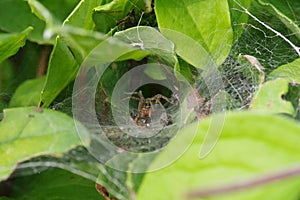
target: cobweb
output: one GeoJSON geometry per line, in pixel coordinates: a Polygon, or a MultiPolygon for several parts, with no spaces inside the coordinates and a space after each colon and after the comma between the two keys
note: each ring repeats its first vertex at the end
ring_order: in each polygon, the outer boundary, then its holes
{"type": "MultiPolygon", "coordinates": [[[[259,72],[249,60],[238,57],[241,55],[248,55],[256,58],[261,65],[265,68],[264,72],[266,75],[274,69],[281,65],[289,63],[298,57],[295,45],[297,48],[295,34],[285,27],[281,21],[269,12],[264,11],[260,5],[256,4],[249,11],[244,8],[237,5],[235,8],[232,8],[232,12],[247,13],[249,18],[247,22],[233,24],[234,27],[242,29],[242,34],[237,37],[229,56],[219,68],[221,73],[226,92],[230,98],[227,103],[227,108],[236,110],[247,109],[249,105],[254,93],[257,89],[259,84],[259,72]]],[[[129,141],[133,138],[121,136],[123,132],[113,122],[109,107],[112,106],[108,100],[109,94],[104,97],[100,95],[98,101],[109,109],[104,112],[110,117],[106,116],[107,120],[105,126],[105,130],[110,138],[116,142],[117,146],[124,147],[125,142],[129,143],[125,145],[133,150],[148,151],[163,147],[169,140],[171,136],[165,137],[159,145],[156,137],[152,142],[148,139],[135,140],[131,142],[140,144],[141,149],[135,149],[134,145],[129,141]],[[148,149],[145,149],[150,142],[152,146],[148,149]],[[145,146],[141,144],[145,142],[145,146]]],[[[53,104],[50,108],[71,114],[71,98],[67,96],[66,100],[53,104]]],[[[205,94],[202,97],[206,98],[203,108],[214,97],[207,92],[207,87],[201,79],[196,81],[196,87],[200,94],[205,94]]],[[[103,113],[98,112],[99,119],[103,117],[103,113]]],[[[139,27],[143,14],[137,23],[139,27]]],[[[124,128],[131,129],[130,125],[124,128]]],[[[289,7],[291,12],[293,13],[292,7],[289,7]]],[[[171,110],[175,108],[169,105],[171,110]]],[[[124,119],[129,121],[132,119],[124,119]]],[[[121,110],[120,115],[123,115],[121,110]]]]}
{"type": "MultiPolygon", "coordinates": [[[[249,18],[247,22],[233,24],[233,26],[242,30],[242,34],[237,37],[229,56],[219,68],[225,86],[225,90],[229,97],[227,108],[231,110],[233,109],[238,110],[247,109],[253,96],[259,85],[259,72],[247,59],[243,59],[238,55],[247,55],[252,56],[258,60],[261,65],[265,68],[264,72],[266,75],[281,65],[289,63],[299,57],[296,46],[300,45],[295,33],[291,32],[280,20],[263,7],[255,4],[252,9],[247,10],[237,5],[236,8],[232,8],[232,12],[248,13],[249,18]]],[[[131,140],[127,137],[122,137],[122,131],[113,123],[110,108],[109,93],[103,93],[99,96],[101,99],[102,109],[108,109],[103,112],[97,112],[99,118],[106,119],[105,125],[107,129],[107,133],[112,140],[115,140],[117,146],[123,147],[127,145],[133,149],[130,150],[147,151],[152,151],[160,148],[168,142],[172,135],[165,134],[166,137],[149,141],[148,139],[138,140],[131,140]],[[154,145],[145,150],[145,145],[150,143],[154,145]],[[139,148],[135,148],[135,143],[139,143],[139,148]]],[[[66,159],[50,161],[41,160],[43,161],[31,161],[20,165],[19,168],[23,168],[30,167],[36,170],[35,165],[41,167],[57,167],[64,168],[92,180],[96,180],[96,174],[91,172],[87,172],[76,165],[72,167],[68,167],[70,160],[66,159]]],[[[72,106],[71,97],[67,96],[64,100],[54,103],[50,108],[67,113],[71,115],[72,111],[72,106]]],[[[82,154],[77,152],[87,152],[81,149],[80,151],[71,152],[72,155],[76,155],[71,160],[88,160],[92,158],[86,158],[86,154],[82,154]]],[[[205,94],[206,86],[200,81],[196,81],[196,87],[200,94],[205,94]]],[[[204,95],[205,101],[203,108],[208,103],[212,96],[204,95]]],[[[172,105],[167,105],[168,109],[173,113],[176,108],[172,105]]],[[[289,8],[291,13],[296,16],[291,5],[289,8]]],[[[300,24],[299,17],[294,23],[300,24]]],[[[168,128],[172,131],[173,124],[168,128]]],[[[37,172],[35,171],[29,171],[28,174],[37,172]]],[[[168,129],[166,133],[171,133],[168,129]]],[[[119,114],[122,115],[122,109],[119,114]]],[[[138,26],[141,21],[139,19],[138,26]]],[[[39,168],[41,171],[43,168],[39,168]]]]}
{"type": "MultiPolygon", "coordinates": [[[[139,152],[145,152],[158,150],[166,145],[172,136],[174,136],[173,132],[176,125],[173,121],[176,117],[177,106],[161,100],[163,104],[163,109],[160,104],[153,104],[151,109],[153,113],[151,117],[151,123],[147,124],[146,122],[140,126],[138,126],[136,121],[129,115],[125,111],[120,105],[111,105],[110,102],[105,102],[101,95],[99,96],[101,97],[96,100],[97,104],[102,104],[102,109],[99,105],[100,108],[97,113],[98,120],[101,125],[103,131],[105,136],[115,145],[120,148],[128,151],[139,152]],[[111,112],[111,108],[116,110],[115,114],[118,119],[117,121],[121,121],[121,125],[116,124],[114,117],[111,112]]],[[[138,107],[139,102],[134,102],[138,100],[130,100],[130,114],[132,115],[139,114],[138,107]]],[[[133,96],[129,94],[123,95],[128,98],[133,96]]],[[[150,98],[146,96],[145,98],[150,98]]],[[[99,132],[100,135],[103,134],[99,132]]]]}
{"type": "MultiPolygon", "coordinates": [[[[299,43],[299,39],[295,36],[300,33],[293,33],[282,23],[280,19],[271,14],[269,10],[264,7],[254,3],[253,7],[249,11],[241,6],[238,1],[235,1],[239,6],[232,8],[233,12],[247,13],[249,18],[246,23],[232,24],[237,28],[242,28],[243,31],[241,35],[236,41],[231,51],[230,55],[222,65],[221,70],[223,71],[225,87],[231,98],[230,107],[233,109],[240,109],[247,108],[259,84],[259,72],[250,60],[242,59],[240,55],[245,55],[250,56],[256,59],[264,69],[265,77],[273,70],[282,65],[292,62],[300,56],[298,47],[299,43]]],[[[291,6],[289,4],[289,9],[293,16],[296,16],[291,6]]],[[[299,23],[297,19],[295,23],[299,23]]]]}

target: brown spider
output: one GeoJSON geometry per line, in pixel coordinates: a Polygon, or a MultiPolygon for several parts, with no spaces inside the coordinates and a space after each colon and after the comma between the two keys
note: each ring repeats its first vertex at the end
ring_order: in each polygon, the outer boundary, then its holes
{"type": "MultiPolygon", "coordinates": [[[[153,104],[160,104],[160,105],[163,109],[164,107],[160,101],[162,98],[166,101],[171,104],[175,104],[178,102],[172,98],[168,98],[160,94],[158,94],[150,98],[145,98],[142,93],[142,90],[138,92],[131,93],[137,95],[138,95],[138,97],[132,96],[130,97],[131,99],[139,101],[138,106],[138,111],[136,112],[131,113],[131,117],[134,122],[139,126],[143,126],[150,127],[152,111],[153,111],[153,104]]],[[[161,121],[164,125],[168,125],[173,122],[171,122],[171,117],[167,115],[167,119],[161,119],[161,121]]]]}

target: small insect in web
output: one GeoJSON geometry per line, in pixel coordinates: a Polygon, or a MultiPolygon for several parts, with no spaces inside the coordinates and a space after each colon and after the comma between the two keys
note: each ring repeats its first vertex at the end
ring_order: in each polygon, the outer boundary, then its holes
{"type": "MultiPolygon", "coordinates": [[[[145,98],[141,90],[139,92],[135,92],[131,94],[133,95],[137,95],[139,97],[133,96],[130,97],[130,98],[138,101],[138,108],[137,112],[131,112],[131,118],[135,123],[137,125],[143,127],[150,127],[151,122],[152,120],[151,116],[152,117],[154,111],[154,104],[159,104],[164,110],[164,107],[161,102],[162,99],[171,104],[178,104],[178,100],[174,97],[170,98],[164,96],[160,94],[156,94],[155,96],[149,98],[145,98]]],[[[170,115],[166,114],[165,115],[164,117],[160,119],[160,123],[164,126],[166,126],[172,124],[172,119],[170,115]]]]}

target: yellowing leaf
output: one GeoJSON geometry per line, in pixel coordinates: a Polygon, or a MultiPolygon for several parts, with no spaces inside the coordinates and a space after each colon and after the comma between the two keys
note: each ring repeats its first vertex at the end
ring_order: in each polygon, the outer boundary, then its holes
{"type": "Polygon", "coordinates": [[[282,79],[275,79],[277,80],[268,81],[258,89],[259,90],[255,93],[253,98],[250,104],[250,109],[254,110],[258,110],[263,112],[274,113],[287,113],[293,115],[295,111],[291,102],[282,99],[283,95],[285,95],[288,91],[288,80],[282,79]]]}
{"type": "Polygon", "coordinates": [[[292,62],[284,65],[279,66],[278,68],[271,72],[269,76],[272,78],[283,78],[287,80],[292,83],[300,83],[300,57],[292,62]]]}

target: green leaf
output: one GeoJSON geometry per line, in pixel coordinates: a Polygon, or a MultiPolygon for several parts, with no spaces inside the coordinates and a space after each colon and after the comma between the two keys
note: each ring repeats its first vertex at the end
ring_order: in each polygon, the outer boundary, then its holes
{"type": "Polygon", "coordinates": [[[96,12],[94,15],[94,19],[97,23],[98,31],[105,33],[107,33],[107,32],[118,24],[116,23],[126,17],[129,12],[136,7],[137,2],[142,1],[140,0],[114,0],[106,4],[99,6],[98,6],[94,9],[96,12]]]}
{"type": "MultiPolygon", "coordinates": [[[[136,60],[140,60],[146,56],[154,54],[150,51],[156,52],[163,51],[154,48],[158,46],[157,44],[150,46],[155,43],[152,42],[151,44],[146,41],[137,44],[134,42],[138,35],[135,28],[133,28],[117,34],[113,37],[108,37],[104,39],[106,40],[101,41],[98,36],[98,42],[89,54],[89,58],[93,58],[95,60],[87,60],[90,62],[94,62],[98,64],[105,64],[110,63],[116,61],[122,61],[132,59],[136,60]],[[149,45],[149,49],[147,48],[149,45]],[[124,34],[127,33],[128,35],[124,34]]],[[[164,51],[165,54],[171,53],[170,52],[164,51]]],[[[150,32],[152,28],[147,27],[150,32]]],[[[167,55],[162,56],[168,58],[167,55]]]]}
{"type": "Polygon", "coordinates": [[[285,95],[288,91],[288,87],[289,81],[285,79],[275,79],[277,80],[268,81],[260,87],[256,93],[254,95],[249,107],[254,110],[258,110],[262,112],[273,113],[285,113],[289,114],[294,115],[295,111],[291,102],[282,99],[283,95],[285,95]]]}
{"type": "Polygon", "coordinates": [[[60,34],[62,35],[63,39],[70,48],[76,59],[78,63],[81,63],[88,55],[94,48],[107,38],[105,35],[98,32],[94,32],[80,28],[76,28],[68,26],[66,26],[61,29],[61,33],[60,34]]]}
{"type": "MultiPolygon", "coordinates": [[[[88,31],[84,29],[71,27],[66,27],[61,29],[63,37],[58,37],[50,58],[49,65],[47,73],[47,78],[45,86],[41,97],[44,106],[47,107],[68,84],[72,82],[75,78],[78,72],[80,65],[83,61],[96,46],[101,44],[107,37],[100,33],[88,31]]],[[[112,43],[110,47],[114,46],[119,47],[117,43],[112,43]]],[[[103,54],[102,49],[98,54],[103,54]]]]}
{"type": "MultiPolygon", "coordinates": [[[[300,140],[300,127],[299,123],[285,117],[281,116],[268,115],[263,113],[243,112],[226,113],[225,122],[218,140],[215,147],[206,158],[199,159],[200,148],[204,141],[207,132],[213,124],[215,115],[199,123],[192,124],[185,128],[166,148],[151,165],[149,170],[158,168],[164,161],[169,159],[176,152],[179,147],[188,147],[187,151],[179,158],[170,165],[157,171],[146,174],[139,191],[137,195],[137,199],[146,200],[150,199],[163,200],[167,199],[178,200],[185,199],[189,193],[197,191],[204,191],[208,188],[218,188],[234,184],[242,183],[246,181],[259,179],[271,173],[275,173],[279,170],[284,170],[288,167],[296,166],[300,164],[300,147],[298,144],[300,140]],[[196,130],[197,134],[191,146],[189,141],[196,130]]],[[[222,195],[203,198],[198,197],[194,199],[251,200],[263,200],[267,199],[278,200],[298,200],[300,181],[298,177],[293,179],[279,180],[270,184],[252,188],[246,188],[238,192],[227,193],[222,195]]]]}
{"type": "Polygon", "coordinates": [[[44,39],[48,40],[52,38],[52,36],[56,34],[56,29],[62,25],[61,21],[56,18],[43,4],[36,0],[27,0],[32,12],[33,13],[41,20],[45,22],[46,24],[43,34],[44,39]]]}
{"type": "Polygon", "coordinates": [[[89,30],[93,30],[95,26],[92,16],[94,12],[94,8],[102,4],[102,0],[88,0],[90,1],[81,0],[74,10],[72,12],[64,22],[65,25],[71,25],[76,27],[80,27],[89,30]]]}
{"type": "Polygon", "coordinates": [[[47,107],[68,84],[73,81],[78,71],[79,66],[74,57],[72,53],[65,42],[59,37],[58,37],[50,58],[47,74],[46,82],[42,91],[41,97],[41,101],[44,107],[47,107]]]}
{"type": "Polygon", "coordinates": [[[219,65],[223,62],[228,55],[232,45],[232,39],[233,35],[231,25],[229,9],[227,0],[205,0],[201,1],[187,0],[178,1],[174,0],[155,0],[155,10],[159,27],[163,34],[173,42],[176,44],[176,52],[189,63],[201,68],[206,68],[201,65],[206,63],[200,63],[194,59],[203,59],[200,57],[207,57],[206,53],[207,51],[215,63],[219,65]],[[193,52],[202,53],[197,55],[193,52]],[[192,39],[194,42],[188,41],[192,39]]]}
{"type": "MultiPolygon", "coordinates": [[[[4,110],[4,118],[0,124],[0,180],[6,179],[14,169],[18,163],[26,160],[32,157],[40,155],[51,154],[57,156],[74,147],[81,144],[81,142],[77,134],[77,131],[81,131],[84,135],[87,134],[86,130],[81,127],[75,127],[73,119],[66,115],[56,111],[38,108],[26,107],[21,108],[16,108],[4,110]]],[[[83,137],[84,143],[87,143],[87,139],[83,137]]]]}
{"type": "Polygon", "coordinates": [[[139,60],[145,56],[153,54],[158,56],[165,61],[170,64],[174,65],[178,62],[175,54],[174,45],[172,42],[167,39],[159,32],[155,29],[151,27],[144,26],[140,26],[138,27],[130,28],[123,31],[117,32],[114,36],[114,38],[118,39],[126,43],[131,45],[131,46],[140,48],[141,49],[133,53],[137,54],[135,53],[140,52],[141,52],[141,57],[131,57],[136,60],[139,60]]]}
{"type": "Polygon", "coordinates": [[[15,200],[22,199],[41,200],[39,199],[56,200],[81,200],[85,199],[92,200],[104,200],[101,196],[96,190],[94,181],[89,180],[77,175],[67,171],[60,169],[49,169],[36,175],[30,176],[19,177],[14,179],[10,194],[15,200]]]}
{"type": "Polygon", "coordinates": [[[292,83],[300,83],[300,58],[299,58],[290,63],[280,66],[269,74],[269,78],[271,79],[278,78],[283,78],[287,80],[292,83]]]}
{"type": "Polygon", "coordinates": [[[41,20],[45,22],[46,24],[46,26],[43,32],[43,35],[44,39],[48,40],[52,38],[58,31],[55,29],[60,29],[57,27],[61,27],[61,25],[62,23],[49,11],[43,4],[36,0],[27,0],[32,12],[33,13],[41,20]]]}
{"type": "Polygon", "coordinates": [[[8,34],[0,34],[0,63],[7,58],[15,54],[19,49],[19,48],[24,46],[26,41],[26,39],[29,34],[33,29],[32,27],[29,27],[20,33],[8,34]]]}
{"type": "Polygon", "coordinates": [[[27,0],[28,3],[31,9],[32,13],[34,13],[37,17],[43,21],[45,21],[47,23],[53,23],[54,21],[54,17],[52,15],[39,1],[35,0],[27,0]]]}
{"type": "Polygon", "coordinates": [[[39,105],[41,93],[43,89],[43,87],[45,83],[46,78],[45,76],[37,79],[28,80],[26,81],[18,87],[13,96],[10,102],[10,107],[14,107],[31,106],[37,106],[39,105]]]}
{"type": "MultiPolygon", "coordinates": [[[[85,147],[81,146],[78,146],[66,152],[62,156],[58,157],[54,157],[51,155],[47,155],[35,157],[25,162],[19,163],[16,170],[13,175],[14,177],[27,176],[37,174],[43,171],[48,168],[59,168],[70,172],[75,173],[94,182],[97,178],[100,170],[103,165],[91,155],[85,147]]],[[[0,190],[1,192],[1,187],[0,190]]]]}

